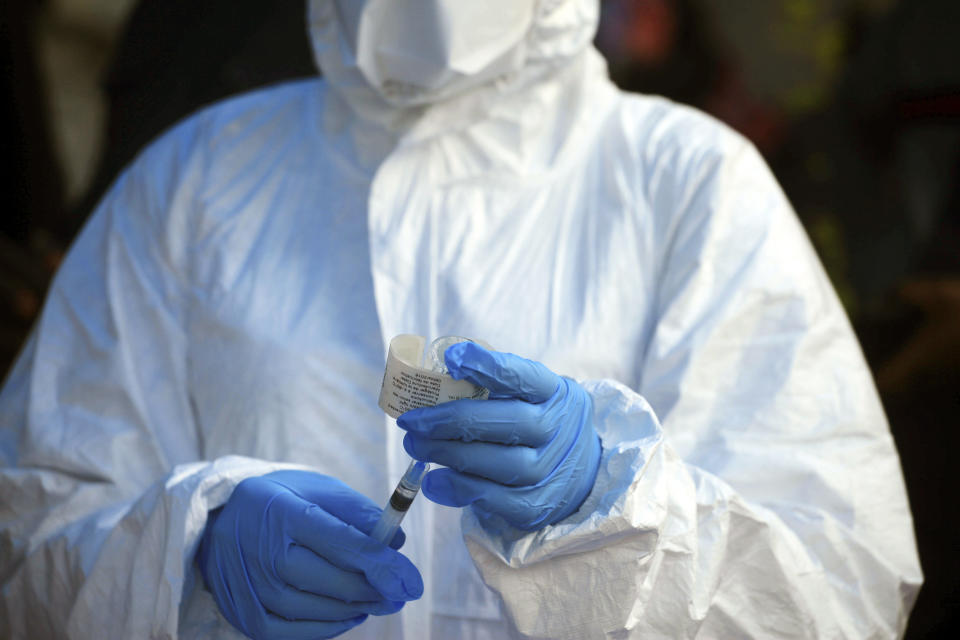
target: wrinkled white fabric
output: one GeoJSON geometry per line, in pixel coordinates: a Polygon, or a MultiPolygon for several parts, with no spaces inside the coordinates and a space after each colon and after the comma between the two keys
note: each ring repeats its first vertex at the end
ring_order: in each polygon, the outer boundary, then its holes
{"type": "Polygon", "coordinates": [[[197,578],[192,559],[209,510],[222,504],[240,479],[294,464],[335,476],[376,500],[385,499],[405,464],[397,430],[375,405],[387,339],[398,333],[473,335],[581,380],[593,397],[604,453],[596,487],[576,515],[539,532],[492,537],[469,515],[418,500],[405,522],[407,552],[425,576],[426,595],[396,616],[369,619],[342,638],[893,638],[902,632],[921,578],[898,459],[867,369],[840,306],[783,195],[756,151],[736,134],[703,115],[660,99],[621,94],[606,79],[604,63],[588,45],[598,10],[593,0],[542,0],[526,36],[523,68],[440,102],[401,108],[389,104],[358,71],[330,0],[312,2],[311,27],[318,58],[329,79],[291,83],[223,102],[188,119],[151,145],[119,179],[76,241],[52,286],[44,311],[0,396],[0,638],[236,637],[197,578]]]}

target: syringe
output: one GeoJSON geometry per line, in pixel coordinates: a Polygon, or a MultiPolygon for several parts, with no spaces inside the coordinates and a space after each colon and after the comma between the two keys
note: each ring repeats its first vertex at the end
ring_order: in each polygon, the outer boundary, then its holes
{"type": "Polygon", "coordinates": [[[390,543],[406,513],[420,489],[423,478],[429,469],[429,463],[417,461],[412,461],[391,496],[370,536],[384,544],[390,543]]]}

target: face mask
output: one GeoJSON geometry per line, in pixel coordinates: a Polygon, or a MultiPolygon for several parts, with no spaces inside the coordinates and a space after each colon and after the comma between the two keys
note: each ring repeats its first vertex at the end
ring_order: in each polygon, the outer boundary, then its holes
{"type": "Polygon", "coordinates": [[[334,0],[343,33],[352,49],[356,65],[369,83],[390,102],[408,104],[424,103],[447,96],[520,68],[523,63],[523,40],[532,22],[536,0],[334,0]]]}

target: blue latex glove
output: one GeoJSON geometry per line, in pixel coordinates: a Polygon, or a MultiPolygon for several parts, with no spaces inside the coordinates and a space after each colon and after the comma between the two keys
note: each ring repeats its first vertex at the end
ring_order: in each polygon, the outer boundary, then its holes
{"type": "Polygon", "coordinates": [[[407,431],[402,444],[414,459],[439,463],[449,468],[428,472],[422,487],[423,495],[440,504],[457,507],[472,505],[477,515],[496,514],[518,529],[535,530],[560,520],[577,511],[594,485],[601,453],[601,443],[592,423],[592,400],[578,383],[555,374],[543,365],[508,353],[489,351],[472,342],[454,344],[445,351],[445,361],[452,377],[467,380],[491,390],[491,400],[459,400],[409,411],[398,417],[397,425],[407,431]]]}
{"type": "Polygon", "coordinates": [[[402,545],[405,535],[399,530],[389,548],[366,535],[374,526],[382,510],[371,501],[332,477],[304,471],[288,470],[246,479],[236,487],[225,506],[212,514],[203,535],[197,560],[207,586],[226,619],[251,638],[317,639],[334,637],[363,622],[368,615],[395,614],[407,600],[419,599],[424,588],[419,572],[407,558],[394,550],[402,545]]]}

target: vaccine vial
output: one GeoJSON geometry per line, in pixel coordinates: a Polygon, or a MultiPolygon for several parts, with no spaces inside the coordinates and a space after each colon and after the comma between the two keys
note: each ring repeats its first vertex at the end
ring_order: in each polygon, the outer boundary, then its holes
{"type": "Polygon", "coordinates": [[[424,366],[432,371],[445,374],[449,373],[445,363],[444,355],[447,348],[455,344],[463,342],[478,342],[469,338],[458,336],[442,336],[434,340],[428,347],[424,366]]]}

